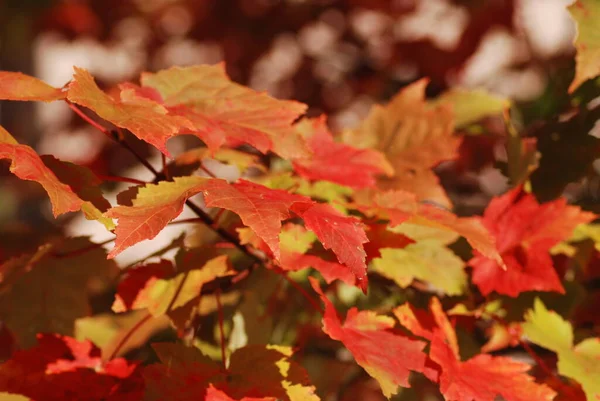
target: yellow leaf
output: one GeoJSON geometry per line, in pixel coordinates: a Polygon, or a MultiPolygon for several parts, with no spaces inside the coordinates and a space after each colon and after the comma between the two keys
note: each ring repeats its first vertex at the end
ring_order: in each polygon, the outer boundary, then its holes
{"type": "Polygon", "coordinates": [[[504,109],[510,107],[510,100],[493,95],[484,90],[480,89],[471,90],[459,88],[455,88],[445,92],[432,103],[436,105],[451,105],[454,115],[456,127],[468,125],[490,115],[501,114],[504,109]]]}
{"type": "Polygon", "coordinates": [[[587,80],[600,75],[600,2],[596,0],[578,0],[567,8],[577,25],[577,35],[574,42],[576,50],[576,70],[574,79],[569,88],[569,92],[571,93],[587,80]]]}
{"type": "Polygon", "coordinates": [[[581,385],[588,400],[594,400],[600,397],[600,351],[600,338],[588,338],[574,346],[573,341],[573,330],[572,325],[555,312],[547,309],[540,299],[536,298],[533,309],[529,310],[525,317],[525,321],[522,325],[524,332],[531,342],[555,352],[558,356],[558,370],[560,374],[578,381],[581,385]]]}
{"type": "Polygon", "coordinates": [[[416,279],[423,281],[430,284],[439,291],[449,295],[461,295],[464,291],[467,281],[467,276],[464,270],[465,263],[442,243],[434,240],[424,240],[407,246],[401,249],[384,248],[380,250],[381,257],[373,260],[373,271],[393,280],[402,288],[408,287],[416,279]]]}

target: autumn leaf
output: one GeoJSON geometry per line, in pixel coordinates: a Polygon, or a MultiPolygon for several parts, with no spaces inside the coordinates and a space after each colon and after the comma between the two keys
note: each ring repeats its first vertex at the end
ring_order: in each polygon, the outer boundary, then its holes
{"type": "Polygon", "coordinates": [[[366,293],[368,282],[365,259],[366,259],[366,253],[363,246],[368,240],[361,223],[357,218],[343,215],[328,204],[314,204],[310,206],[304,203],[300,203],[293,206],[292,210],[302,218],[307,228],[313,231],[323,245],[325,249],[332,249],[336,255],[339,262],[349,267],[356,278],[358,286],[366,293]]]}
{"type": "Polygon", "coordinates": [[[588,338],[574,345],[574,335],[572,325],[555,312],[547,309],[540,299],[536,298],[533,309],[529,310],[526,315],[522,327],[525,334],[530,341],[554,352],[558,355],[558,370],[561,375],[571,378],[581,384],[588,400],[598,399],[600,395],[600,383],[597,379],[600,375],[600,337],[588,338]]]}
{"type": "Polygon", "coordinates": [[[290,217],[289,210],[292,205],[297,202],[303,202],[314,203],[310,199],[299,195],[295,195],[281,190],[274,190],[261,185],[242,180],[234,184],[230,184],[223,180],[214,179],[206,182],[202,189],[207,207],[217,207],[232,211],[241,217],[243,224],[251,228],[270,248],[276,259],[280,259],[279,240],[279,234],[281,230],[281,222],[290,217]]]}
{"type": "MultiPolygon", "coordinates": [[[[216,389],[210,385],[206,391],[205,401],[238,401],[228,396],[226,393],[225,393],[216,389]]],[[[271,397],[259,398],[247,397],[243,397],[240,401],[276,401],[276,398],[271,397]]]]}
{"type": "Polygon", "coordinates": [[[158,316],[185,306],[190,301],[200,296],[202,288],[205,284],[219,277],[223,277],[232,274],[227,263],[227,256],[220,256],[210,260],[200,268],[180,273],[171,278],[165,279],[153,277],[146,281],[144,287],[140,290],[132,303],[131,308],[136,309],[147,308],[153,316],[158,316]]]}
{"type": "Polygon", "coordinates": [[[298,225],[288,224],[284,228],[280,235],[281,255],[281,260],[279,264],[283,270],[290,271],[296,271],[312,267],[320,273],[328,284],[338,279],[349,285],[354,285],[356,281],[355,277],[347,267],[336,262],[325,260],[318,256],[311,254],[307,254],[316,238],[315,234],[298,225]]]}
{"type": "Polygon", "coordinates": [[[389,221],[390,228],[406,223],[455,233],[465,238],[473,248],[497,262],[502,263],[493,238],[488,231],[477,218],[461,218],[450,212],[434,205],[418,202],[414,194],[404,191],[387,191],[375,193],[371,201],[364,204],[360,204],[356,207],[367,214],[374,214],[389,221]]]}
{"type": "Polygon", "coordinates": [[[106,259],[106,254],[102,248],[91,243],[85,238],[74,238],[62,244],[42,246],[34,255],[25,255],[9,260],[0,267],[0,318],[10,329],[21,348],[34,344],[37,333],[54,333],[68,335],[73,335],[74,323],[77,318],[88,316],[90,312],[88,297],[98,290],[107,287],[117,275],[117,267],[114,262],[106,259]],[[61,294],[54,297],[50,294],[61,294]],[[78,253],[79,249],[85,252],[78,253]]]}
{"type": "Polygon", "coordinates": [[[430,170],[441,162],[456,158],[461,139],[453,136],[454,123],[452,109],[447,105],[430,105],[425,100],[425,89],[429,80],[422,79],[403,89],[385,106],[375,105],[367,117],[357,129],[346,131],[343,136],[344,142],[358,148],[370,148],[382,152],[390,162],[395,172],[394,177],[379,179],[378,186],[383,189],[395,189],[408,191],[416,194],[418,199],[435,201],[446,207],[450,207],[450,202],[434,173],[430,170]]]}
{"type": "Polygon", "coordinates": [[[110,209],[104,214],[108,217],[118,219],[118,224],[115,230],[116,237],[115,245],[107,257],[112,258],[131,246],[144,240],[153,238],[172,220],[182,212],[186,200],[202,191],[206,178],[197,177],[177,177],[171,182],[163,181],[157,184],[149,184],[138,189],[137,197],[132,202],[132,206],[117,206],[110,209]]]}
{"type": "Polygon", "coordinates": [[[381,257],[374,259],[372,271],[392,280],[402,288],[407,288],[415,279],[423,281],[431,285],[433,289],[449,295],[461,295],[466,287],[467,281],[467,276],[464,270],[465,263],[441,242],[431,241],[420,241],[414,244],[410,244],[401,249],[386,248],[380,249],[381,257]]]}
{"type": "Polygon", "coordinates": [[[301,158],[293,160],[294,170],[300,175],[311,180],[324,180],[333,182],[343,185],[357,188],[374,186],[376,182],[376,176],[384,174],[392,177],[394,170],[383,154],[376,150],[370,149],[358,149],[343,143],[335,142],[331,133],[328,129],[325,116],[319,118],[311,119],[304,119],[295,125],[296,129],[301,132],[312,152],[309,158],[301,158]]]}
{"type": "Polygon", "coordinates": [[[143,384],[136,364],[119,358],[104,362],[100,357],[100,350],[89,341],[78,341],[69,337],[52,334],[52,335],[38,335],[38,344],[33,348],[15,352],[11,358],[0,365],[0,391],[21,394],[36,400],[59,401],[68,398],[96,401],[122,401],[128,399],[140,399],[143,393],[143,384]]]}
{"type": "Polygon", "coordinates": [[[184,118],[168,114],[167,109],[158,103],[149,99],[134,96],[129,90],[121,91],[121,100],[116,100],[99,89],[90,73],[84,69],[75,67],[75,73],[71,82],[68,87],[68,100],[76,104],[87,107],[104,119],[119,127],[127,129],[139,138],[153,145],[167,156],[171,156],[166,147],[167,140],[178,133],[183,127],[192,128],[191,123],[184,118]]]}
{"type": "Polygon", "coordinates": [[[44,163],[35,151],[29,146],[19,144],[5,129],[0,126],[0,159],[7,159],[11,160],[10,171],[21,179],[37,182],[42,185],[48,194],[52,203],[52,210],[55,217],[64,213],[80,210],[83,202],[73,191],[69,186],[60,181],[52,171],[44,163]]]}
{"type": "Polygon", "coordinates": [[[159,262],[143,264],[128,270],[123,280],[119,283],[112,308],[113,311],[118,313],[136,309],[136,299],[140,293],[151,279],[161,279],[172,275],[175,271],[172,263],[162,258],[159,262]]]}
{"type": "Polygon", "coordinates": [[[388,248],[401,249],[406,247],[407,245],[415,243],[414,239],[402,233],[394,232],[388,229],[387,224],[371,224],[367,226],[366,234],[369,240],[364,247],[366,254],[366,260],[369,264],[372,260],[381,256],[381,249],[388,248]]]}
{"type": "Polygon", "coordinates": [[[577,0],[567,8],[575,21],[577,26],[577,35],[574,42],[575,47],[577,51],[576,56],[576,69],[575,76],[569,88],[569,93],[573,92],[585,81],[600,75],[600,28],[597,21],[600,17],[600,4],[595,0],[577,0]]]}
{"type": "Polygon", "coordinates": [[[180,344],[170,344],[165,343],[152,345],[162,363],[148,366],[143,373],[146,379],[148,400],[161,400],[166,399],[178,401],[195,400],[202,396],[210,385],[237,400],[244,397],[262,398],[267,397],[289,401],[301,401],[290,398],[288,388],[296,384],[307,385],[308,376],[301,366],[287,359],[286,355],[275,349],[259,345],[240,348],[231,355],[229,366],[226,372],[217,364],[204,355],[197,349],[184,346],[180,344]],[[289,364],[283,375],[280,366],[282,362],[289,364]]]}
{"type": "Polygon", "coordinates": [[[17,72],[0,71],[0,100],[27,101],[40,101],[49,102],[66,98],[66,93],[61,90],[63,89],[55,88],[36,78],[17,72]]]}
{"type": "Polygon", "coordinates": [[[193,124],[187,130],[203,140],[212,151],[217,151],[222,145],[246,143],[265,153],[270,150],[285,158],[303,157],[309,154],[306,145],[299,134],[292,127],[292,123],[306,111],[306,105],[293,101],[277,100],[264,93],[260,93],[231,81],[225,72],[224,63],[212,66],[204,65],[188,67],[175,67],[155,73],[143,73],[141,77],[141,86],[156,90],[171,115],[181,116],[193,124]]]}
{"type": "Polygon", "coordinates": [[[446,401],[495,401],[499,395],[506,401],[554,400],[555,392],[545,385],[535,383],[534,378],[526,373],[532,366],[507,357],[495,357],[485,354],[478,355],[462,363],[444,341],[442,337],[436,333],[431,344],[430,358],[441,366],[441,373],[439,379],[441,391],[446,401]]]}
{"type": "Polygon", "coordinates": [[[388,398],[397,393],[398,386],[411,387],[408,380],[410,371],[422,372],[425,364],[425,355],[422,351],[425,345],[423,342],[406,338],[389,330],[395,325],[393,319],[385,316],[379,315],[372,311],[358,311],[355,307],[349,310],[344,323],[342,324],[333,305],[321,290],[317,281],[309,278],[314,289],[320,296],[325,305],[325,313],[323,319],[323,329],[325,333],[335,340],[341,341],[354,357],[357,363],[378,382],[384,394],[388,398]]]}
{"type": "Polygon", "coordinates": [[[492,94],[482,89],[471,90],[460,88],[452,88],[435,99],[432,103],[434,105],[447,105],[451,106],[455,121],[456,127],[462,127],[478,121],[485,117],[492,115],[499,115],[506,109],[510,107],[510,100],[492,94]]]}
{"type": "Polygon", "coordinates": [[[441,391],[446,401],[495,401],[499,395],[507,401],[552,400],[556,394],[549,387],[535,383],[534,378],[526,373],[532,366],[506,357],[495,357],[485,354],[478,355],[464,362],[460,360],[457,338],[453,327],[446,316],[438,299],[432,298],[430,304],[431,315],[427,315],[405,304],[395,309],[394,313],[403,325],[416,335],[426,338],[431,341],[429,356],[433,362],[439,366],[439,373],[435,373],[434,369],[430,368],[425,372],[427,377],[435,381],[439,381],[441,391]]]}
{"type": "Polygon", "coordinates": [[[554,245],[570,237],[576,227],[580,224],[591,222],[596,217],[593,213],[582,211],[579,207],[567,205],[566,200],[562,198],[540,205],[532,195],[523,192],[520,186],[503,195],[492,199],[483,216],[482,223],[496,239],[496,245],[507,267],[504,271],[497,262],[481,255],[477,255],[468,262],[473,269],[473,281],[485,296],[493,291],[515,297],[523,291],[551,291],[565,293],[560,280],[554,269],[549,251],[554,245]]]}

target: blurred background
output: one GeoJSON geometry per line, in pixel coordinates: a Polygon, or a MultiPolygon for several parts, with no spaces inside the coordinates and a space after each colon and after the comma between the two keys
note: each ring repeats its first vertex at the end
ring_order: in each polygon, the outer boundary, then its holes
{"type": "MultiPolygon", "coordinates": [[[[570,101],[565,92],[574,74],[574,26],[566,9],[568,0],[0,0],[0,69],[25,72],[62,87],[71,77],[73,64],[88,69],[106,91],[126,80],[136,81],[141,71],[153,71],[176,65],[224,62],[233,80],[281,98],[295,99],[308,104],[311,117],[326,112],[334,132],[357,125],[374,103],[387,100],[402,87],[422,77],[430,77],[428,96],[434,96],[451,86],[482,87],[517,102],[524,126],[565,111],[570,101]]],[[[43,103],[0,102],[0,123],[22,143],[30,144],[39,152],[87,166],[99,174],[134,176],[143,180],[145,172],[123,172],[137,163],[131,156],[80,120],[63,102],[43,103]]],[[[491,196],[506,189],[506,180],[497,168],[498,146],[503,147],[504,127],[499,119],[486,122],[486,135],[465,136],[459,160],[440,165],[437,171],[459,214],[481,212],[491,196]]],[[[50,213],[45,194],[37,184],[16,179],[8,171],[8,163],[0,161],[0,219],[2,239],[13,242],[31,235],[31,225],[37,234],[56,231],[57,224],[50,213]]],[[[91,234],[98,223],[71,216],[64,219],[80,219],[71,225],[74,234],[91,234]]],[[[141,143],[134,143],[141,153],[158,162],[157,154],[141,143]]],[[[571,194],[583,202],[588,194],[596,200],[596,194],[580,188],[571,194]]],[[[177,137],[168,146],[181,146],[177,137]]],[[[94,240],[110,238],[106,232],[94,240]]]]}

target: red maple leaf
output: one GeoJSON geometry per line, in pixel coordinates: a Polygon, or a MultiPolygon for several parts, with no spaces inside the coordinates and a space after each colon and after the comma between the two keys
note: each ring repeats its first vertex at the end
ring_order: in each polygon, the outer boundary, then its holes
{"type": "Polygon", "coordinates": [[[299,174],[311,180],[325,180],[356,188],[371,187],[376,184],[376,175],[384,174],[391,176],[394,170],[383,154],[373,149],[358,149],[346,144],[335,142],[332,135],[327,126],[325,115],[319,118],[303,120],[295,126],[305,135],[308,146],[313,153],[308,157],[293,160],[294,169],[299,174]]]}
{"type": "Polygon", "coordinates": [[[478,355],[464,362],[460,360],[458,342],[454,328],[446,316],[438,299],[434,297],[430,303],[431,314],[414,308],[410,304],[405,304],[395,309],[394,313],[403,325],[416,335],[426,338],[431,341],[428,363],[424,373],[432,381],[439,382],[441,391],[446,401],[495,401],[497,396],[501,396],[508,401],[524,401],[533,400],[548,401],[554,398],[555,392],[547,386],[535,383],[534,378],[525,373],[532,367],[528,364],[505,357],[496,357],[485,354],[478,355]]]}
{"type": "Polygon", "coordinates": [[[504,271],[497,262],[479,254],[470,260],[469,264],[473,269],[473,281],[485,296],[493,291],[515,297],[523,291],[551,291],[565,293],[548,252],[553,246],[569,237],[577,225],[590,222],[596,218],[595,214],[583,211],[579,207],[567,205],[566,199],[562,198],[540,205],[533,195],[525,193],[520,186],[491,201],[484,214],[482,222],[496,240],[496,246],[506,266],[504,271]]]}
{"type": "Polygon", "coordinates": [[[368,285],[368,281],[365,262],[366,256],[363,246],[368,240],[364,230],[360,221],[353,217],[344,216],[330,205],[316,203],[309,205],[305,203],[293,205],[292,210],[300,216],[304,221],[307,228],[313,231],[326,249],[332,249],[339,261],[349,267],[357,279],[357,284],[365,293],[368,285]]]}
{"type": "Polygon", "coordinates": [[[24,395],[40,401],[56,401],[70,399],[93,401],[107,400],[112,401],[124,401],[141,399],[143,391],[143,383],[136,364],[119,358],[104,362],[100,357],[100,350],[88,340],[81,342],[67,336],[39,334],[38,345],[27,350],[15,352],[11,359],[0,365],[0,391],[24,395]]]}
{"type": "Polygon", "coordinates": [[[425,355],[422,351],[425,346],[424,342],[410,339],[391,331],[394,325],[393,319],[379,315],[372,311],[358,311],[355,307],[349,310],[344,323],[342,324],[335,308],[322,291],[317,281],[313,278],[309,278],[314,289],[320,296],[325,305],[325,311],[323,319],[323,329],[331,338],[342,342],[354,357],[356,362],[378,381],[384,394],[388,397],[396,393],[398,386],[411,387],[408,380],[410,371],[424,372],[425,364],[425,355]]]}
{"type": "Polygon", "coordinates": [[[501,395],[505,401],[552,401],[556,393],[545,385],[537,384],[532,376],[525,374],[532,366],[507,357],[495,357],[485,354],[478,355],[462,363],[459,358],[445,342],[442,335],[436,330],[431,344],[430,355],[431,359],[440,365],[441,371],[439,378],[440,390],[447,401],[495,401],[501,395]]]}

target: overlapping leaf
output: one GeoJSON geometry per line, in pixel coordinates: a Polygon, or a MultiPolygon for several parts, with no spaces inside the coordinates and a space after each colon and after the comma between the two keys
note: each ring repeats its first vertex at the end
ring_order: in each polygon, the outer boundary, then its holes
{"type": "Polygon", "coordinates": [[[37,346],[24,351],[17,351],[10,360],[0,364],[0,391],[24,395],[36,400],[59,401],[69,398],[96,401],[120,401],[140,399],[143,393],[143,383],[136,365],[121,358],[105,361],[100,359],[100,350],[88,341],[79,342],[70,337],[55,335],[39,335],[37,346]]]}
{"type": "Polygon", "coordinates": [[[55,88],[36,78],[17,72],[0,71],[0,100],[31,101],[43,101],[47,102],[64,99],[67,95],[60,88],[55,88]]]}
{"type": "Polygon", "coordinates": [[[221,256],[212,259],[200,268],[180,273],[174,277],[167,279],[153,277],[146,281],[144,287],[137,292],[136,296],[131,305],[131,309],[136,309],[147,308],[154,316],[158,316],[185,306],[192,300],[200,296],[202,288],[205,284],[219,277],[231,275],[226,256],[221,256]]]}
{"type": "Polygon", "coordinates": [[[600,395],[600,383],[598,379],[600,375],[600,338],[588,338],[574,345],[574,337],[572,325],[555,312],[548,310],[540,300],[536,298],[533,310],[529,310],[522,325],[525,334],[529,340],[538,345],[554,352],[558,355],[558,370],[560,374],[576,380],[581,384],[588,400],[598,399],[600,395]]]}
{"type": "Polygon", "coordinates": [[[303,157],[309,153],[306,145],[299,134],[292,127],[292,123],[305,112],[307,106],[299,102],[279,100],[232,82],[227,75],[223,64],[213,66],[203,65],[184,68],[175,67],[155,73],[142,73],[141,82],[144,88],[156,90],[153,98],[160,97],[171,115],[181,116],[191,123],[191,127],[186,127],[189,131],[204,141],[211,150],[215,151],[225,144],[247,143],[264,153],[270,150],[285,158],[303,157]]]}
{"type": "Polygon", "coordinates": [[[281,222],[291,217],[289,211],[293,204],[299,202],[313,204],[310,199],[302,196],[289,193],[285,191],[269,189],[261,185],[242,180],[235,184],[229,184],[225,181],[214,179],[206,182],[203,188],[205,202],[208,207],[217,207],[229,210],[239,215],[245,225],[251,228],[269,247],[277,259],[280,259],[279,240],[279,234],[281,230],[281,222]]]}
{"type": "Polygon", "coordinates": [[[223,371],[222,367],[205,356],[197,349],[175,344],[154,344],[156,352],[163,364],[154,364],[145,368],[144,375],[147,381],[147,400],[161,400],[166,399],[178,401],[195,400],[201,398],[209,387],[214,387],[231,398],[238,399],[245,397],[258,398],[270,397],[288,401],[301,401],[292,397],[294,385],[308,385],[307,373],[297,364],[288,359],[286,354],[270,347],[260,346],[249,346],[236,350],[231,356],[227,372],[223,371]],[[286,369],[280,368],[282,363],[286,363],[286,369]]]}
{"type": "Polygon", "coordinates": [[[151,144],[168,156],[170,155],[166,147],[166,143],[169,138],[178,133],[183,127],[192,128],[191,123],[185,118],[169,114],[166,108],[154,101],[146,98],[135,96],[132,90],[122,90],[120,100],[115,100],[98,88],[92,76],[84,69],[75,67],[75,73],[73,79],[69,85],[68,100],[72,102],[86,107],[92,110],[101,117],[119,127],[127,129],[139,138],[151,144]]]}
{"type": "Polygon", "coordinates": [[[434,205],[417,202],[415,195],[404,191],[387,191],[376,193],[367,204],[356,206],[367,214],[374,214],[382,218],[389,219],[391,228],[406,223],[443,230],[463,236],[471,245],[476,250],[499,263],[502,263],[493,238],[488,231],[477,218],[461,218],[452,213],[434,205]]]}
{"type": "Polygon", "coordinates": [[[562,240],[569,238],[577,225],[590,222],[597,217],[592,213],[582,211],[579,207],[567,205],[566,200],[563,198],[540,205],[532,195],[523,192],[521,188],[517,188],[491,201],[484,214],[482,221],[495,238],[498,249],[507,268],[503,271],[498,262],[477,254],[468,264],[473,267],[473,281],[485,295],[494,291],[511,296],[515,296],[524,291],[546,291],[565,292],[554,268],[549,252],[551,248],[562,240]]]}
{"type": "Polygon", "coordinates": [[[106,259],[106,254],[101,247],[96,247],[84,238],[75,238],[57,246],[48,245],[41,247],[34,255],[25,255],[8,261],[0,266],[0,318],[10,329],[20,346],[24,347],[34,344],[37,333],[54,333],[68,335],[73,335],[75,319],[87,316],[90,312],[88,299],[94,289],[103,289],[116,277],[118,268],[113,262],[106,259]],[[82,249],[86,249],[85,253],[76,253],[82,249]]]}
{"type": "Polygon", "coordinates": [[[382,153],[373,149],[359,149],[343,143],[336,143],[327,127],[325,116],[314,119],[304,119],[296,125],[297,130],[302,133],[312,153],[308,158],[295,159],[293,163],[295,171],[299,174],[311,180],[325,180],[351,187],[357,188],[374,186],[376,182],[376,176],[384,174],[389,176],[393,176],[393,168],[382,153]]]}
{"type": "Polygon", "coordinates": [[[526,373],[532,366],[507,357],[495,357],[484,354],[478,355],[464,362],[460,360],[458,344],[454,329],[443,311],[438,299],[433,297],[430,304],[431,315],[427,315],[410,307],[407,303],[398,308],[394,312],[402,324],[416,335],[429,339],[431,343],[429,357],[438,367],[428,369],[425,373],[430,379],[439,382],[441,391],[446,401],[495,401],[499,395],[508,401],[552,400],[556,394],[549,387],[535,383],[534,378],[526,373]]]}
{"type": "Polygon", "coordinates": [[[425,345],[423,342],[410,339],[390,331],[394,325],[394,320],[386,316],[378,315],[372,311],[359,311],[355,308],[350,309],[343,324],[340,320],[334,306],[321,290],[317,281],[311,278],[311,284],[318,293],[325,304],[325,313],[323,319],[323,331],[334,339],[342,342],[355,358],[356,362],[377,380],[384,394],[388,398],[398,392],[398,386],[410,387],[408,378],[410,371],[423,372],[425,367],[425,355],[422,351],[425,345]]]}
{"type": "Polygon", "coordinates": [[[138,190],[137,196],[132,202],[133,206],[119,206],[111,208],[105,215],[109,217],[118,219],[118,225],[115,231],[116,236],[115,245],[109,254],[110,258],[114,257],[127,248],[141,241],[154,238],[167,224],[182,212],[186,200],[202,191],[206,179],[199,177],[176,177],[173,182],[162,181],[158,184],[148,184],[138,190]]]}
{"type": "Polygon", "coordinates": [[[358,148],[370,148],[382,152],[391,163],[395,173],[394,177],[380,179],[378,183],[381,188],[406,190],[416,194],[419,200],[428,199],[449,207],[450,203],[436,176],[430,169],[445,160],[450,160],[456,157],[461,138],[452,136],[454,126],[452,110],[448,105],[433,106],[426,103],[424,94],[428,81],[423,79],[403,89],[385,106],[374,106],[368,116],[358,128],[344,133],[344,142],[358,148]]]}
{"type": "Polygon", "coordinates": [[[574,43],[577,51],[576,56],[576,70],[574,79],[569,88],[569,92],[572,92],[580,86],[585,81],[600,75],[600,28],[598,21],[600,18],[600,4],[595,0],[578,0],[568,7],[570,13],[577,25],[577,36],[574,43]]]}
{"type": "Polygon", "coordinates": [[[313,231],[326,249],[332,249],[339,261],[349,267],[356,278],[358,286],[366,293],[368,283],[365,260],[366,254],[363,244],[369,241],[359,220],[353,217],[344,216],[330,205],[316,203],[309,206],[305,203],[293,205],[292,210],[300,216],[304,220],[306,227],[313,231]]]}

